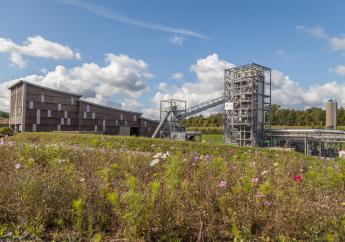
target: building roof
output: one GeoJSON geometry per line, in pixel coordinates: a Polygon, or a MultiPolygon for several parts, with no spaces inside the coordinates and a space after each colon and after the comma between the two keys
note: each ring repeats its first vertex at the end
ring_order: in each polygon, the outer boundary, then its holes
{"type": "Polygon", "coordinates": [[[82,100],[81,99],[77,101],[85,103],[95,106],[97,106],[103,108],[119,111],[131,113],[138,114],[140,116],[143,114],[139,112],[130,111],[118,108],[107,106],[99,104],[93,103],[88,101],[82,100]]]}
{"type": "Polygon", "coordinates": [[[70,92],[63,91],[59,90],[46,87],[31,83],[32,82],[22,81],[24,80],[19,80],[19,81],[8,88],[8,89],[12,89],[18,85],[20,84],[24,84],[25,82],[25,84],[40,88],[47,90],[61,93],[75,96],[79,97],[83,97],[82,96],[81,94],[78,94],[70,92]]]}

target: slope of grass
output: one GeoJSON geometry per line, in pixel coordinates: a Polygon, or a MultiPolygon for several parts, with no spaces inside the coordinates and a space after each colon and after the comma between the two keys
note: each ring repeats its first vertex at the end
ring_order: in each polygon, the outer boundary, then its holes
{"type": "Polygon", "coordinates": [[[144,138],[55,133],[23,133],[0,143],[0,238],[11,231],[9,239],[25,240],[36,239],[61,241],[90,240],[97,241],[115,239],[131,241],[143,240],[150,241],[229,241],[236,240],[251,241],[255,240],[266,241],[345,241],[345,160],[328,161],[284,151],[272,151],[267,149],[239,148],[212,144],[155,140],[144,138]]]}

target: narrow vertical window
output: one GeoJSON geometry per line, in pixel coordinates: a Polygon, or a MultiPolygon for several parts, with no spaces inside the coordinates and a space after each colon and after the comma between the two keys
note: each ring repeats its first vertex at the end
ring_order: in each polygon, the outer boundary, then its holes
{"type": "Polygon", "coordinates": [[[32,131],[35,132],[37,131],[37,127],[36,124],[33,124],[32,127],[32,131]]]}
{"type": "Polygon", "coordinates": [[[98,126],[96,124],[95,126],[95,132],[99,131],[98,130],[98,126]]]}
{"type": "Polygon", "coordinates": [[[93,112],[92,115],[92,119],[95,119],[95,112],[93,112]]]}
{"type": "Polygon", "coordinates": [[[61,125],[64,125],[64,118],[61,118],[61,125]]]}
{"type": "Polygon", "coordinates": [[[148,126],[147,125],[147,122],[145,120],[144,122],[144,127],[148,126]]]}
{"type": "Polygon", "coordinates": [[[127,120],[125,120],[125,126],[127,126],[127,120]]]}
{"type": "Polygon", "coordinates": [[[84,112],[83,118],[86,119],[87,117],[87,112],[84,112]]]}
{"type": "Polygon", "coordinates": [[[123,120],[123,114],[121,112],[120,116],[120,120],[123,120]]]}
{"type": "Polygon", "coordinates": [[[86,109],[88,109],[85,111],[90,112],[90,105],[87,105],[86,109]]]}
{"type": "Polygon", "coordinates": [[[58,104],[58,111],[61,111],[61,104],[58,104]]]}
{"type": "Polygon", "coordinates": [[[135,121],[137,121],[137,118],[135,114],[133,117],[134,122],[135,121]]]}
{"type": "Polygon", "coordinates": [[[33,101],[30,101],[29,106],[30,109],[33,109],[33,103],[34,105],[33,101]]]}
{"type": "Polygon", "coordinates": [[[67,125],[71,125],[71,119],[69,117],[67,120],[67,125]]]}
{"type": "Polygon", "coordinates": [[[43,95],[41,95],[41,102],[44,103],[45,101],[45,96],[43,95]]]}
{"type": "Polygon", "coordinates": [[[36,118],[36,124],[40,124],[40,111],[38,108],[36,118]]]}
{"type": "Polygon", "coordinates": [[[50,110],[48,110],[48,117],[51,117],[52,115],[52,111],[50,110]]]}
{"type": "Polygon", "coordinates": [[[61,125],[57,125],[57,131],[61,131],[61,125]]]}
{"type": "Polygon", "coordinates": [[[71,101],[71,105],[74,105],[74,98],[72,96],[71,101]]]}
{"type": "Polygon", "coordinates": [[[106,130],[106,120],[103,120],[103,132],[107,131],[106,130]]]}
{"type": "Polygon", "coordinates": [[[115,120],[115,126],[116,126],[120,125],[118,124],[118,120],[115,120]]]}
{"type": "Polygon", "coordinates": [[[64,111],[64,118],[68,118],[68,111],[64,111]]]}

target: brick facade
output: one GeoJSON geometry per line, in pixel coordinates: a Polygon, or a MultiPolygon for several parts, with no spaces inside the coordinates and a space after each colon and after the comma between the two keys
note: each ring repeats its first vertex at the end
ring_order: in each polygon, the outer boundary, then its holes
{"type": "Polygon", "coordinates": [[[141,117],[141,113],[135,112],[109,107],[88,102],[81,99],[82,95],[47,88],[23,81],[20,81],[11,87],[11,97],[10,118],[9,122],[10,126],[20,131],[32,132],[67,131],[84,131],[118,135],[131,135],[151,137],[159,122],[141,117]]]}

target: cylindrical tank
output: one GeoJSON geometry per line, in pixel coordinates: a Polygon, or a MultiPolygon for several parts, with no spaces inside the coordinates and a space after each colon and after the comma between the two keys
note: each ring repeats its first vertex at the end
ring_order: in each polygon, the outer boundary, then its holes
{"type": "Polygon", "coordinates": [[[334,129],[334,131],[337,127],[337,102],[334,100],[330,99],[326,104],[326,128],[329,129],[334,129]]]}

